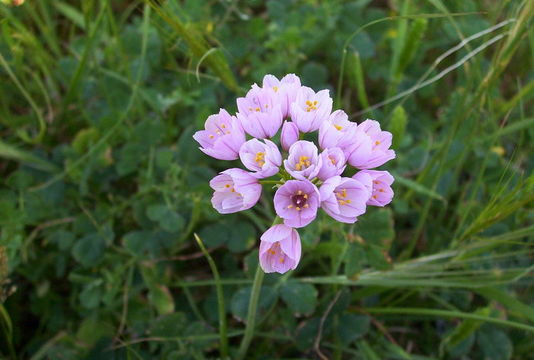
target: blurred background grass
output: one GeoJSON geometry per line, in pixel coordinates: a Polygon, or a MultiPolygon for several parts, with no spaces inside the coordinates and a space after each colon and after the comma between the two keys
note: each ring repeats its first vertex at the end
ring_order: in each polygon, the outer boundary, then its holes
{"type": "Polygon", "coordinates": [[[273,221],[272,190],[266,188],[260,206],[240,214],[221,216],[210,206],[209,178],[235,163],[217,161],[201,154],[191,136],[219,106],[235,112],[235,99],[266,74],[296,73],[308,87],[330,89],[337,105],[358,121],[372,117],[393,133],[397,158],[385,167],[396,175],[395,199],[387,209],[372,209],[356,225],[342,225],[323,215],[301,232],[304,258],[292,274],[266,276],[252,345],[246,358],[419,359],[530,359],[534,350],[534,302],[532,284],[534,218],[533,136],[534,1],[519,1],[340,1],[293,0],[289,1],[39,1],[28,0],[21,7],[0,6],[0,229],[0,357],[39,359],[200,359],[217,358],[221,350],[218,305],[224,304],[230,357],[235,357],[243,332],[257,255],[258,237],[273,221]],[[215,280],[205,254],[212,256],[221,279],[215,280]],[[204,254],[192,237],[197,233],[207,249],[204,254]]]}

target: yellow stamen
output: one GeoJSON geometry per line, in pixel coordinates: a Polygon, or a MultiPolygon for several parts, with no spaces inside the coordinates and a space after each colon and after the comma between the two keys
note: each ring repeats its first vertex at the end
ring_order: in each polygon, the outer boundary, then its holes
{"type": "Polygon", "coordinates": [[[336,160],[331,156],[329,156],[329,158],[332,164],[335,165],[336,164],[336,160]]]}
{"type": "Polygon", "coordinates": [[[304,199],[308,199],[308,194],[305,194],[303,195],[304,199]]]}
{"type": "Polygon", "coordinates": [[[293,204],[292,206],[291,204],[286,207],[289,209],[293,208],[293,204]]]}
{"type": "Polygon", "coordinates": [[[375,145],[379,145],[381,142],[377,140],[376,142],[375,140],[375,145]]]}
{"type": "Polygon", "coordinates": [[[283,258],[279,258],[279,262],[282,263],[284,263],[285,259],[283,258]]]}
{"type": "Polygon", "coordinates": [[[221,124],[221,128],[224,128],[222,129],[226,128],[226,125],[225,124],[221,124]]]}
{"type": "Polygon", "coordinates": [[[209,135],[209,138],[212,139],[214,138],[214,135],[210,134],[212,135],[209,135]]]}
{"type": "Polygon", "coordinates": [[[297,195],[301,195],[304,193],[300,190],[298,190],[297,195]]]}
{"type": "Polygon", "coordinates": [[[277,253],[273,250],[269,250],[269,253],[273,255],[274,255],[277,253]]]}
{"type": "Polygon", "coordinates": [[[278,91],[278,87],[276,86],[271,87],[273,88],[274,92],[277,92],[278,91]]]}
{"type": "Polygon", "coordinates": [[[344,128],[342,126],[335,124],[334,123],[334,127],[339,131],[340,131],[344,128]]]}
{"type": "Polygon", "coordinates": [[[302,210],[301,209],[301,208],[297,206],[295,209],[298,211],[302,210]]]}
{"type": "Polygon", "coordinates": [[[263,166],[265,163],[265,152],[257,152],[255,157],[255,161],[259,166],[263,166]]]}
{"type": "Polygon", "coordinates": [[[304,208],[309,208],[309,204],[306,203],[303,207],[304,208]]]}
{"type": "Polygon", "coordinates": [[[312,102],[309,100],[308,99],[305,103],[307,107],[306,107],[305,111],[310,112],[312,110],[317,110],[318,101],[316,101],[316,100],[312,102]]]}
{"type": "Polygon", "coordinates": [[[385,192],[385,190],[384,189],[380,189],[377,191],[381,192],[385,192]]]}
{"type": "Polygon", "coordinates": [[[255,110],[257,112],[259,112],[261,109],[258,107],[256,107],[255,110]]]}
{"type": "Polygon", "coordinates": [[[377,199],[377,196],[375,195],[372,196],[373,199],[377,199]]]}
{"type": "Polygon", "coordinates": [[[373,181],[374,184],[379,184],[379,181],[375,181],[377,180],[373,181]]]}

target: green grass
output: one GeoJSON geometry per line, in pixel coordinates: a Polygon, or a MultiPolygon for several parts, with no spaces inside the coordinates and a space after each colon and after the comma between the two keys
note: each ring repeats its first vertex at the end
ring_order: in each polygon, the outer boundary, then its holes
{"type": "Polygon", "coordinates": [[[0,290],[0,358],[15,359],[79,358],[184,359],[248,358],[409,359],[529,359],[534,349],[533,274],[534,213],[533,136],[534,2],[528,0],[493,3],[478,1],[269,1],[27,1],[18,8],[0,4],[0,290]],[[324,215],[300,232],[304,252],[298,268],[284,276],[265,274],[262,287],[256,274],[258,239],[275,217],[268,183],[259,206],[239,214],[221,216],[211,207],[208,181],[219,171],[239,164],[212,160],[201,153],[190,136],[220,107],[236,111],[235,98],[268,73],[281,76],[292,71],[313,89],[329,88],[336,104],[358,122],[370,116],[393,134],[397,158],[383,167],[395,174],[395,201],[385,209],[372,209],[354,225],[339,224],[324,215]]]}

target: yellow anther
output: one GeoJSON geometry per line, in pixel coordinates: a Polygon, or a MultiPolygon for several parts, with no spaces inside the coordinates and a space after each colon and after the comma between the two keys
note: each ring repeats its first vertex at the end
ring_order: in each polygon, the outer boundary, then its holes
{"type": "Polygon", "coordinates": [[[251,107],[248,108],[249,111],[253,111],[253,108],[251,107]]]}
{"type": "Polygon", "coordinates": [[[340,131],[344,128],[342,126],[335,124],[334,123],[334,127],[339,131],[340,131]]]}
{"type": "Polygon", "coordinates": [[[259,112],[261,109],[258,107],[256,107],[255,110],[257,112],[259,112]]]}
{"type": "Polygon", "coordinates": [[[259,166],[263,166],[265,163],[264,159],[265,157],[265,153],[263,152],[257,152],[255,157],[255,161],[259,166]]]}
{"type": "Polygon", "coordinates": [[[309,204],[306,203],[303,207],[304,208],[309,208],[309,204]]]}
{"type": "Polygon", "coordinates": [[[300,163],[296,163],[295,165],[295,169],[298,171],[302,170],[301,169],[301,164],[300,163]]]}
{"type": "Polygon", "coordinates": [[[271,249],[270,251],[269,249],[269,253],[273,255],[277,254],[276,253],[276,251],[275,251],[271,249]]]}
{"type": "Polygon", "coordinates": [[[302,190],[298,190],[297,195],[302,195],[303,194],[302,190]]]}
{"type": "Polygon", "coordinates": [[[277,86],[273,86],[272,89],[275,91],[273,92],[277,92],[278,91],[278,87],[277,86]]]}
{"type": "Polygon", "coordinates": [[[230,184],[226,184],[225,186],[226,188],[230,188],[232,186],[230,184]]]}
{"type": "Polygon", "coordinates": [[[279,258],[279,262],[282,263],[286,262],[285,261],[285,259],[283,258],[279,258]]]}
{"type": "Polygon", "coordinates": [[[304,199],[308,199],[308,194],[305,194],[303,195],[304,199]]]}
{"type": "Polygon", "coordinates": [[[302,210],[301,209],[301,208],[297,206],[295,209],[298,211],[302,210]]]}
{"type": "Polygon", "coordinates": [[[381,192],[385,192],[386,191],[382,188],[377,191],[381,192]]]}
{"type": "Polygon", "coordinates": [[[336,163],[335,157],[334,159],[332,156],[329,156],[329,158],[332,164],[335,165],[336,163]]]}
{"type": "Polygon", "coordinates": [[[305,103],[307,107],[306,108],[305,110],[308,112],[310,112],[312,110],[317,110],[316,104],[317,106],[318,102],[319,101],[315,101],[311,102],[310,100],[307,100],[305,103]]]}
{"type": "Polygon", "coordinates": [[[221,128],[224,128],[222,129],[226,128],[226,125],[225,124],[221,124],[221,128]]]}
{"type": "Polygon", "coordinates": [[[215,138],[214,137],[214,135],[210,134],[209,137],[211,139],[215,138]]]}
{"type": "Polygon", "coordinates": [[[305,161],[306,166],[308,167],[312,164],[311,163],[310,161],[305,161]]]}
{"type": "Polygon", "coordinates": [[[377,140],[376,142],[375,140],[375,145],[379,145],[381,142],[377,140]]]}
{"type": "Polygon", "coordinates": [[[233,188],[232,187],[231,192],[235,192],[235,189],[233,188]]]}
{"type": "Polygon", "coordinates": [[[229,134],[232,133],[228,130],[227,132],[226,130],[226,134],[229,134]]]}
{"type": "Polygon", "coordinates": [[[375,180],[372,182],[375,184],[379,184],[379,181],[375,180]]]}
{"type": "Polygon", "coordinates": [[[265,104],[265,108],[268,108],[269,106],[269,104],[265,104]]]}
{"type": "Polygon", "coordinates": [[[352,203],[351,202],[351,201],[352,200],[348,199],[344,201],[348,204],[352,203]]]}
{"type": "Polygon", "coordinates": [[[293,208],[293,204],[292,206],[291,204],[287,206],[287,209],[289,209],[293,208]]]}
{"type": "Polygon", "coordinates": [[[377,199],[377,196],[375,195],[372,196],[373,199],[377,199]]]}

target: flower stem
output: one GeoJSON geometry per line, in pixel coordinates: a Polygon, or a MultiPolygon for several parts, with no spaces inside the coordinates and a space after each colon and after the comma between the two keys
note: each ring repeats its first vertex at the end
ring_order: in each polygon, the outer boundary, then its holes
{"type": "Polygon", "coordinates": [[[202,252],[207,259],[212,272],[214,277],[215,282],[218,306],[219,327],[220,347],[220,353],[222,359],[228,359],[228,346],[227,325],[225,305],[224,294],[219,273],[214,260],[206,249],[202,241],[198,235],[194,234],[195,239],[197,242],[202,252]]]}
{"type": "MultiPolygon", "coordinates": [[[[256,319],[258,303],[262,284],[264,276],[264,273],[259,263],[258,264],[254,279],[249,303],[248,308],[245,331],[244,335],[237,354],[236,360],[243,360],[245,357],[253,337],[256,319]]],[[[273,221],[272,226],[273,226],[281,222],[282,219],[279,217],[277,215],[273,221]]]]}
{"type": "Polygon", "coordinates": [[[236,359],[241,360],[245,358],[247,351],[253,336],[257,311],[258,302],[262,283],[264,277],[264,273],[260,266],[259,262],[256,271],[252,288],[250,300],[248,308],[247,319],[245,331],[236,359]]]}

